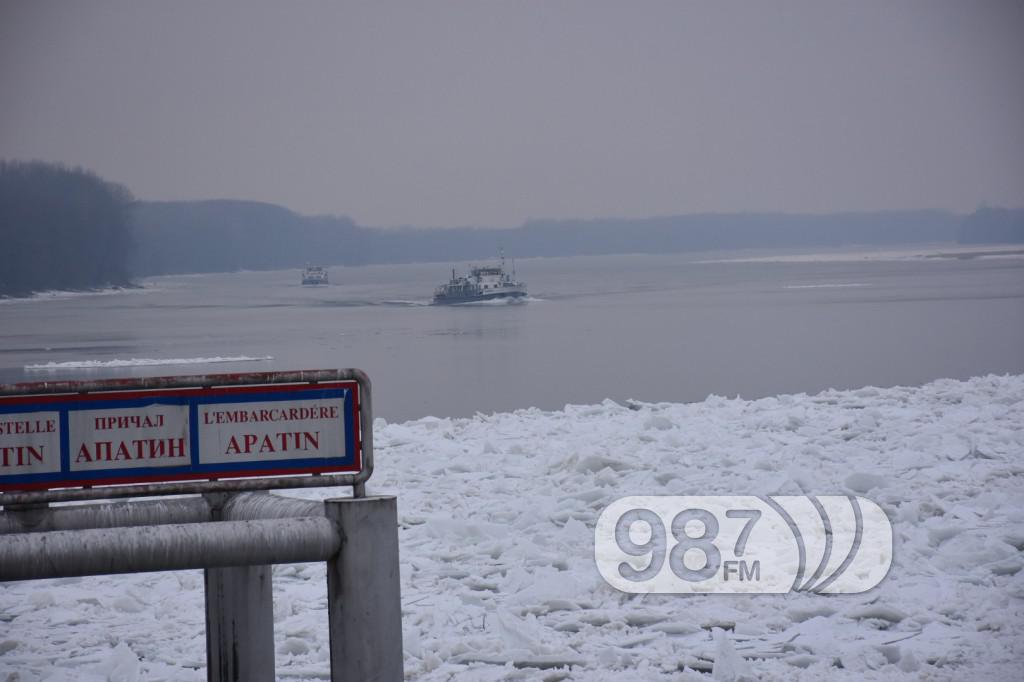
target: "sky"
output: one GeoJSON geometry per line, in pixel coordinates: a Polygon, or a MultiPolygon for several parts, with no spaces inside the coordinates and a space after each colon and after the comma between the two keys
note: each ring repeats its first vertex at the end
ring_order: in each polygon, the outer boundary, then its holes
{"type": "Polygon", "coordinates": [[[229,198],[276,202],[301,213],[345,215],[370,226],[513,226],[532,219],[639,217],[700,212],[777,211],[802,212],[934,208],[968,213],[980,205],[1024,206],[1024,3],[1011,0],[700,2],[518,0],[514,1],[338,2],[95,0],[0,0],[0,159],[44,160],[89,168],[147,200],[229,198]]]}

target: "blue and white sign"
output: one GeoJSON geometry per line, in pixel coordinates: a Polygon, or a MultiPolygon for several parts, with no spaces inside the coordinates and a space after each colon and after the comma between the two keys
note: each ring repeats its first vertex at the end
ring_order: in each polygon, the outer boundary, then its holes
{"type": "Polygon", "coordinates": [[[23,395],[0,398],[0,492],[116,484],[360,471],[359,390],[354,380],[309,384],[110,391],[92,393],[23,395]]]}

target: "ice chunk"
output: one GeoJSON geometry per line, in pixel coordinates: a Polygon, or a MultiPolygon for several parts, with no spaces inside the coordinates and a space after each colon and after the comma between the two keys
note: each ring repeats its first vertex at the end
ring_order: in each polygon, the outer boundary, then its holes
{"type": "Polygon", "coordinates": [[[751,682],[755,679],[750,665],[739,656],[726,632],[720,628],[713,628],[712,633],[715,646],[715,657],[712,672],[712,679],[722,682],[751,682]]]}
{"type": "Polygon", "coordinates": [[[648,418],[644,424],[644,428],[649,430],[653,429],[660,430],[667,430],[673,427],[672,421],[661,415],[653,415],[648,418]]]}
{"type": "Polygon", "coordinates": [[[846,612],[847,616],[854,619],[880,619],[894,623],[898,623],[907,618],[907,614],[896,608],[882,604],[876,603],[852,609],[846,612]]]}
{"type": "Polygon", "coordinates": [[[107,682],[139,682],[141,678],[140,660],[125,642],[120,642],[112,650],[105,660],[97,666],[94,670],[104,676],[107,682]]]}
{"type": "Polygon", "coordinates": [[[882,487],[886,485],[886,477],[877,474],[862,472],[856,472],[851,474],[844,479],[844,485],[850,490],[856,493],[865,494],[876,488],[882,487]]]}

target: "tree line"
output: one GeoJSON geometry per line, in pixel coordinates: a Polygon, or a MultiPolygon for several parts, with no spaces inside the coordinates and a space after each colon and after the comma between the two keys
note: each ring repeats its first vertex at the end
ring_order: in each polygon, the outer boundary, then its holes
{"type": "Polygon", "coordinates": [[[274,205],[255,202],[217,200],[189,202],[137,202],[135,212],[139,274],[163,274],[299,267],[305,263],[328,265],[428,262],[456,263],[497,257],[499,249],[516,258],[633,253],[670,253],[694,251],[783,248],[825,248],[849,245],[892,245],[956,241],[962,215],[933,210],[870,212],[816,215],[781,214],[696,214],[643,219],[536,221],[514,228],[365,228],[344,217],[307,217],[274,205]]]}
{"type": "Polygon", "coordinates": [[[1024,210],[1020,209],[1016,210],[983,206],[964,219],[958,232],[958,241],[967,244],[1001,244],[1020,243],[1024,242],[1024,210]]]}
{"type": "Polygon", "coordinates": [[[19,295],[50,289],[82,289],[129,284],[132,247],[131,210],[132,197],[126,188],[106,181],[86,170],[39,162],[0,161],[0,295],[19,295]]]}
{"type": "Polygon", "coordinates": [[[307,263],[326,265],[357,265],[375,263],[435,262],[454,263],[494,257],[500,248],[516,258],[628,253],[658,253],[743,249],[836,247],[846,245],[890,245],[936,242],[987,243],[1024,242],[1024,210],[981,208],[967,216],[935,210],[837,213],[818,215],[773,213],[695,214],[642,219],[533,221],[516,228],[366,228],[346,217],[301,215],[279,206],[259,202],[226,200],[161,202],[134,201],[128,190],[81,169],[37,162],[0,161],[0,297],[51,289],[82,289],[127,284],[132,276],[299,267],[307,263]]]}

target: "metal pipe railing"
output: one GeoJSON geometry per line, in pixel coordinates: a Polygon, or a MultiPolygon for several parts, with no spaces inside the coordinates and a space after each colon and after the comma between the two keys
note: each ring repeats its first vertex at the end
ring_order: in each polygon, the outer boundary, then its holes
{"type": "Polygon", "coordinates": [[[84,529],[194,523],[210,520],[210,508],[201,496],[175,499],[80,505],[71,505],[54,507],[46,506],[31,507],[0,512],[0,536],[12,533],[31,533],[53,531],[67,531],[84,529]]]}
{"type": "Polygon", "coordinates": [[[247,521],[224,521],[153,526],[106,528],[6,535],[0,542],[0,581],[157,571],[324,561],[337,554],[341,547],[340,533],[334,522],[322,517],[311,517],[247,521]]]}
{"type": "Polygon", "coordinates": [[[94,504],[28,507],[0,512],[0,536],[12,533],[28,533],[153,525],[197,523],[215,520],[231,521],[324,516],[323,502],[277,496],[264,491],[237,494],[215,493],[200,496],[155,500],[127,501],[94,504]],[[217,501],[218,494],[224,498],[223,502],[217,501]]]}
{"type": "Polygon", "coordinates": [[[53,507],[41,506],[0,512],[0,521],[9,532],[0,536],[0,581],[204,568],[207,632],[207,680],[274,680],[272,564],[326,560],[331,679],[400,681],[403,677],[397,503],[395,497],[346,497],[317,502],[260,494],[211,493],[186,499],[53,507]]]}

